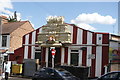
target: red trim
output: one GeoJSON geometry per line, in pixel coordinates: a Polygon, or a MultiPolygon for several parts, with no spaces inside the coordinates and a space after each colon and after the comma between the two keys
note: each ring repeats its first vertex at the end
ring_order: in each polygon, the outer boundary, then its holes
{"type": "MultiPolygon", "coordinates": [[[[95,68],[96,62],[95,64],[96,59],[96,46],[92,46],[92,54],[94,54],[95,55],[95,59],[92,59],[91,68],[91,76],[90,74],[91,77],[95,77],[95,68]]],[[[92,33],[92,44],[96,44],[96,33],[92,33]]]]}
{"type": "MultiPolygon", "coordinates": [[[[31,59],[31,46],[28,46],[28,58],[31,59]]],[[[29,44],[33,43],[32,42],[32,33],[30,33],[29,36],[29,44]]]]}
{"type": "Polygon", "coordinates": [[[102,44],[109,44],[109,34],[103,34],[102,44]]]}
{"type": "Polygon", "coordinates": [[[25,49],[25,46],[21,47],[23,48],[23,58],[24,60],[24,56],[25,52],[24,53],[25,49]]]}
{"type": "Polygon", "coordinates": [[[102,67],[101,71],[102,69],[101,73],[103,76],[104,72],[104,66],[108,64],[109,60],[109,46],[103,46],[102,49],[102,65],[101,69],[102,67]]]}
{"type": "Polygon", "coordinates": [[[61,48],[60,46],[59,58],[59,64],[61,64],[61,48]]]}
{"type": "MultiPolygon", "coordinates": [[[[87,47],[85,51],[84,49],[82,52],[82,65],[85,66],[86,66],[86,62],[87,54],[87,47]]],[[[87,30],[83,30],[83,39],[82,42],[83,40],[82,44],[87,44],[87,30]]]]}
{"type": "Polygon", "coordinates": [[[42,55],[41,64],[43,66],[45,66],[45,60],[46,52],[46,48],[44,47],[42,47],[42,52],[41,57],[42,55]]]}
{"type": "Polygon", "coordinates": [[[86,44],[87,44],[87,30],[83,30],[83,42],[81,43],[86,44]]]}
{"type": "Polygon", "coordinates": [[[73,27],[73,44],[76,44],[77,42],[77,35],[78,27],[74,26],[73,27]]]}
{"type": "Polygon", "coordinates": [[[35,39],[36,37],[35,41],[39,40],[38,39],[39,28],[38,30],[37,28],[36,33],[35,39]]]}
{"type": "Polygon", "coordinates": [[[33,43],[32,42],[32,33],[30,33],[29,36],[29,44],[33,43]]]}
{"type": "Polygon", "coordinates": [[[96,34],[94,33],[92,33],[92,44],[96,44],[96,34]]]}
{"type": "Polygon", "coordinates": [[[64,63],[67,64],[68,60],[68,47],[65,47],[65,52],[64,63]]]}
{"type": "MultiPolygon", "coordinates": [[[[95,77],[95,64],[96,66],[95,60],[97,59],[92,59],[91,70],[91,77],[95,77]]],[[[96,57],[96,47],[94,45],[92,48],[92,55],[93,53],[96,57]]]]}
{"type": "Polygon", "coordinates": [[[31,59],[31,46],[28,46],[28,59],[31,59]]]}
{"type": "Polygon", "coordinates": [[[86,66],[87,53],[87,47],[85,51],[84,49],[82,52],[82,66],[86,66]]]}
{"type": "Polygon", "coordinates": [[[106,33],[98,32],[94,32],[97,34],[108,34],[110,33],[106,33]]]}

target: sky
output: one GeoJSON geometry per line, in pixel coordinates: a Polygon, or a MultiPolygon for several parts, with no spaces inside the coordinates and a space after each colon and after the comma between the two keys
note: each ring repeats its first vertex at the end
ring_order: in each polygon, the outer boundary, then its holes
{"type": "Polygon", "coordinates": [[[65,22],[71,24],[75,24],[80,27],[91,31],[98,32],[104,32],[116,34],[118,33],[118,2],[98,2],[94,1],[90,2],[75,2],[77,1],[69,2],[49,2],[31,1],[23,2],[25,1],[16,2],[18,1],[4,0],[0,0],[0,15],[7,15],[5,16],[13,15],[14,11],[17,11],[18,19],[22,21],[29,20],[34,27],[36,29],[46,24],[46,18],[49,16],[64,16],[65,20],[65,22]]]}

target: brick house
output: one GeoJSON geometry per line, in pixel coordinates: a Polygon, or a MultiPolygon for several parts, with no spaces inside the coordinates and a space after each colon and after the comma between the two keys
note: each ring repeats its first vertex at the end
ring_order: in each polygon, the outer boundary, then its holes
{"type": "Polygon", "coordinates": [[[1,18],[0,23],[1,21],[0,32],[0,52],[3,53],[8,53],[5,55],[9,54],[14,53],[14,50],[22,46],[22,39],[23,35],[24,35],[34,30],[34,29],[29,21],[22,21],[12,22],[8,22],[6,17],[4,16],[0,16],[1,18]]]}

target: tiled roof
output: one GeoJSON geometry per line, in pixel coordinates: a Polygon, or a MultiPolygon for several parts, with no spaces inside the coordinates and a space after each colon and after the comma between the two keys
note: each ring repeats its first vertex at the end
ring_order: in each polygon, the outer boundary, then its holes
{"type": "Polygon", "coordinates": [[[0,17],[1,17],[5,19],[8,17],[1,15],[0,17]]]}
{"type": "Polygon", "coordinates": [[[18,28],[25,23],[29,21],[21,21],[19,22],[10,22],[3,24],[0,28],[0,32],[2,29],[2,34],[9,34],[18,28]],[[1,27],[2,27],[2,28],[1,29],[1,27]]]}

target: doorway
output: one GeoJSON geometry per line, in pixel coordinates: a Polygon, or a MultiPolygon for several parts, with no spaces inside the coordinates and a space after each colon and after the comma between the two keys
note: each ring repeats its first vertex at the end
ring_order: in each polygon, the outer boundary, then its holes
{"type": "MultiPolygon", "coordinates": [[[[54,60],[55,66],[55,67],[59,66],[61,63],[61,48],[59,47],[57,47],[55,48],[56,52],[54,60]]],[[[48,54],[49,52],[48,57],[48,67],[52,67],[52,55],[49,47],[49,51],[48,54]]]]}

